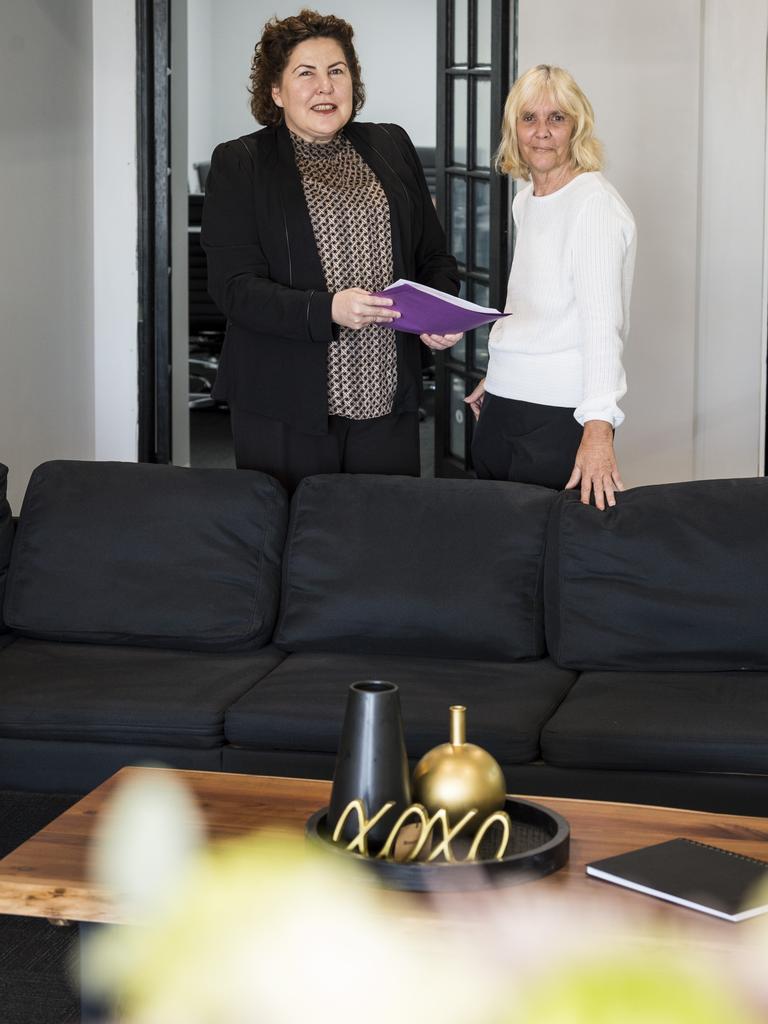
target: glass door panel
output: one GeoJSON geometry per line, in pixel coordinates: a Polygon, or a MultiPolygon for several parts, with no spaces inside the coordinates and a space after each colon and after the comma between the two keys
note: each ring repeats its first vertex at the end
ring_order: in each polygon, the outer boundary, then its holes
{"type": "Polygon", "coordinates": [[[475,61],[476,66],[490,66],[492,57],[492,0],[477,0],[476,15],[475,48],[476,46],[475,61]]]}
{"type": "Polygon", "coordinates": [[[474,167],[479,168],[490,168],[491,158],[491,83],[489,78],[476,80],[475,85],[475,101],[474,120],[475,134],[474,167]]]}
{"type": "Polygon", "coordinates": [[[467,134],[467,122],[468,82],[466,78],[454,78],[453,86],[452,108],[453,112],[452,127],[452,142],[451,163],[458,166],[466,166],[468,141],[467,134]]]}
{"type": "Polygon", "coordinates": [[[456,176],[450,178],[450,196],[449,215],[450,229],[448,233],[452,253],[460,265],[467,265],[467,181],[463,178],[456,176]]]}
{"type": "Polygon", "coordinates": [[[465,424],[467,407],[463,401],[466,394],[464,377],[452,374],[450,378],[450,432],[449,451],[454,458],[464,461],[466,454],[466,435],[465,424]]]}
{"type": "Polygon", "coordinates": [[[474,244],[473,249],[473,265],[476,270],[490,270],[490,182],[478,179],[474,182],[473,197],[473,218],[472,231],[474,244]]]}
{"type": "Polygon", "coordinates": [[[468,27],[469,23],[468,0],[456,0],[453,4],[453,40],[452,44],[453,56],[453,65],[468,65],[469,40],[468,27]]]}

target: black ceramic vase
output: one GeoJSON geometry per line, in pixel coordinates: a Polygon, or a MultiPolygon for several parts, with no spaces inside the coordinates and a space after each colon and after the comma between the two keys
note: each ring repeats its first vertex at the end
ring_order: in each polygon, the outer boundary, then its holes
{"type": "MultiPolygon", "coordinates": [[[[328,828],[331,835],[346,806],[354,799],[362,799],[369,819],[388,801],[394,801],[396,805],[383,819],[368,832],[369,851],[374,853],[381,848],[398,816],[410,803],[410,776],[404,738],[398,687],[390,682],[372,680],[355,682],[350,687],[337,758],[328,816],[328,828]]],[[[359,832],[357,815],[352,813],[347,820],[341,836],[347,841],[352,840],[359,832]]]]}

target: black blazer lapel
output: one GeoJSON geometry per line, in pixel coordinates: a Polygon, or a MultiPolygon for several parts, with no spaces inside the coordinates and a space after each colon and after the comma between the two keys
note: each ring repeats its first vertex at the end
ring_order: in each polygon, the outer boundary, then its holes
{"type": "Polygon", "coordinates": [[[353,122],[344,127],[344,132],[351,143],[378,177],[389,201],[393,251],[393,266],[395,279],[410,277],[408,264],[403,255],[413,250],[412,233],[411,198],[403,179],[393,164],[394,154],[386,152],[392,148],[391,136],[383,129],[379,129],[380,140],[372,137],[372,129],[379,126],[369,125],[358,125],[353,122]]]}
{"type": "Polygon", "coordinates": [[[277,152],[277,172],[279,176],[279,192],[281,199],[283,224],[289,260],[289,286],[294,288],[326,290],[325,279],[314,236],[301,180],[296,164],[293,146],[287,128],[282,124],[276,128],[277,152]]]}

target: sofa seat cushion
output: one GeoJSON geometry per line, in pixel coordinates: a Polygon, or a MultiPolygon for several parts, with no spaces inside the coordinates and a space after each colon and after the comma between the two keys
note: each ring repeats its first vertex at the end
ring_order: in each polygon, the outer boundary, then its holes
{"type": "Polygon", "coordinates": [[[589,672],[582,674],[542,732],[542,758],[552,766],[734,773],[768,773],[768,673],[651,673],[589,672]]]}
{"type": "Polygon", "coordinates": [[[0,643],[2,643],[2,637],[7,634],[3,613],[4,599],[8,567],[10,561],[14,530],[13,518],[9,504],[6,497],[6,491],[8,468],[0,463],[0,643]]]}
{"type": "Polygon", "coordinates": [[[437,744],[449,741],[449,705],[460,703],[467,707],[467,739],[488,749],[502,764],[523,763],[538,758],[540,726],[549,718],[573,682],[574,674],[557,668],[549,659],[511,664],[490,662],[317,653],[292,655],[227,710],[225,732],[228,743],[257,750],[336,753],[350,684],[361,679],[384,679],[399,685],[408,756],[417,758],[437,744]]]}
{"type": "Polygon", "coordinates": [[[21,638],[0,652],[0,737],[160,745],[206,748],[222,745],[225,709],[282,660],[283,654],[271,646],[252,653],[216,654],[58,643],[21,638]]]}
{"type": "Polygon", "coordinates": [[[541,583],[546,522],[556,493],[544,488],[499,482],[336,474],[305,479],[293,498],[283,573],[281,613],[275,635],[277,645],[289,651],[334,652],[496,660],[536,658],[544,655],[541,583]]]}
{"type": "Polygon", "coordinates": [[[17,632],[42,639],[218,651],[257,648],[269,642],[279,606],[280,570],[288,512],[287,496],[277,482],[263,474],[249,471],[193,469],[148,464],[53,462],[38,467],[30,481],[22,508],[10,565],[5,606],[6,621],[17,632]]]}
{"type": "Polygon", "coordinates": [[[551,518],[547,544],[545,595],[547,643],[550,654],[559,665],[585,670],[723,671],[768,668],[768,478],[678,483],[639,487],[619,495],[616,506],[603,512],[579,502],[577,493],[565,492],[559,496],[551,518]]]}

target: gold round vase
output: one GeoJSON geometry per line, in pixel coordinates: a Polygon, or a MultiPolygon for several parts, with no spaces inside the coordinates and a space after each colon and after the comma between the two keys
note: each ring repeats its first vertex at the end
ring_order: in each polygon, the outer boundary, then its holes
{"type": "Polygon", "coordinates": [[[414,800],[424,805],[429,813],[433,814],[441,808],[445,809],[451,822],[455,823],[471,810],[479,812],[467,827],[467,832],[480,825],[487,816],[504,808],[506,797],[506,785],[503,773],[497,761],[484,749],[466,741],[466,707],[453,705],[450,709],[450,742],[437,746],[424,755],[416,766],[413,776],[414,800]]]}

